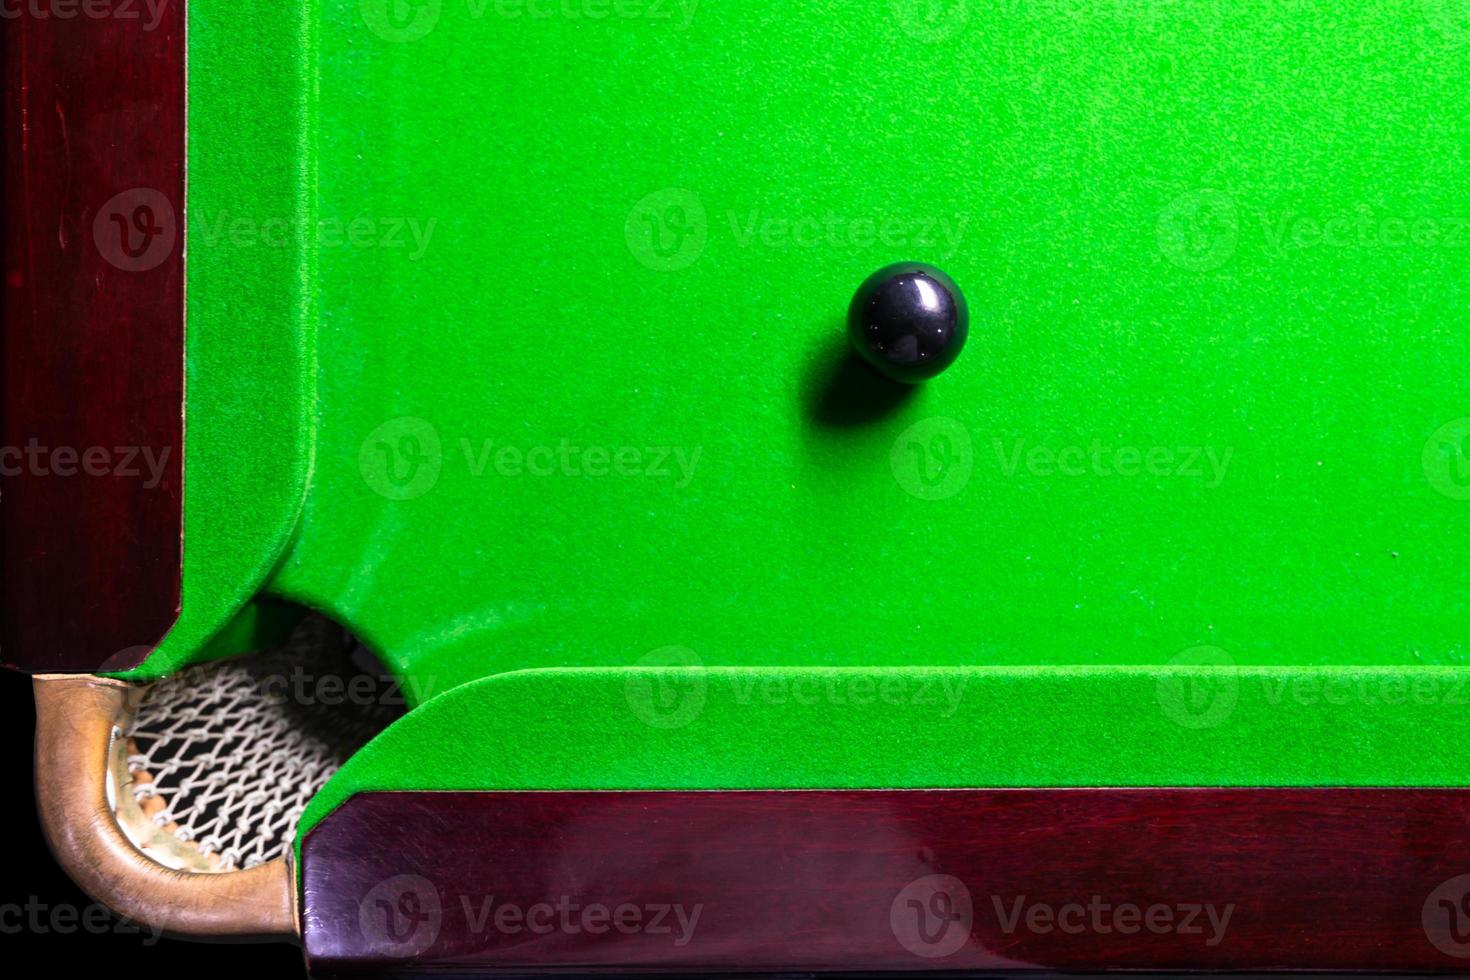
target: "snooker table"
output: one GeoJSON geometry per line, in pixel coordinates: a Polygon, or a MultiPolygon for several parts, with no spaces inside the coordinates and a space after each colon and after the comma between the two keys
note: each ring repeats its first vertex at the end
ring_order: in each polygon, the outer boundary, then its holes
{"type": "Polygon", "coordinates": [[[1457,971],[1470,962],[1470,700],[1466,616],[1470,579],[1470,131],[1470,6],[1456,0],[813,0],[805,5],[674,0],[182,0],[69,7],[37,0],[4,19],[5,161],[0,646],[6,665],[37,674],[42,805],[59,858],[94,890],[188,935],[298,937],[319,976],[386,973],[1265,970],[1457,971]],[[351,759],[307,807],[288,858],[239,873],[164,878],[78,822],[128,691],[273,643],[283,607],[324,613],[366,644],[410,696],[410,712],[351,759]],[[843,322],[858,284],[891,262],[930,262],[962,287],[970,339],[953,367],[919,386],[883,379],[850,351],[843,322]]]}

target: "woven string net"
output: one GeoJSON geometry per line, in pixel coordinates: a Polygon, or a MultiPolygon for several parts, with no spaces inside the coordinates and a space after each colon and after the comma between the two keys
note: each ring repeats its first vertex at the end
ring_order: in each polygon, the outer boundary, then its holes
{"type": "Polygon", "coordinates": [[[303,808],[346,759],[404,711],[398,689],[342,631],[326,620],[311,617],[276,651],[194,667],[147,689],[126,736],[130,782],[126,787],[152,822],[204,856],[215,871],[246,869],[285,855],[290,850],[303,808]]]}

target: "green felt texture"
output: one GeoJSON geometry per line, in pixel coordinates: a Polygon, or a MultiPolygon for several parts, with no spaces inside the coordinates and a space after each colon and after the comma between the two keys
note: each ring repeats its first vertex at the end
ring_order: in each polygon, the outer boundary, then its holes
{"type": "Polygon", "coordinates": [[[303,618],[303,610],[290,604],[266,599],[258,599],[249,603],[226,625],[214,634],[200,656],[204,659],[216,659],[241,653],[268,650],[285,642],[303,618]]]}
{"type": "Polygon", "coordinates": [[[302,223],[310,208],[311,174],[309,127],[310,8],[271,0],[189,0],[186,384],[183,581],[180,618],[162,644],[128,679],[155,680],[193,662],[259,648],[279,637],[279,614],[249,606],[288,547],[305,494],[312,436],[315,330],[310,311],[311,260],[302,223]]]}
{"type": "Polygon", "coordinates": [[[322,0],[314,130],[319,217],[336,225],[317,252],[318,446],[299,536],[270,589],[348,623],[400,671],[441,690],[496,672],[538,666],[624,666],[671,646],[716,665],[1157,665],[1206,642],[1243,665],[1449,665],[1463,660],[1470,573],[1464,430],[1441,428],[1470,414],[1469,253],[1470,116],[1463,112],[1469,31],[1451,8],[1413,1],[1270,0],[968,4],[964,23],[914,19],[913,5],[859,2],[701,4],[692,18],[531,16],[515,5],[429,4],[407,21],[383,20],[382,3],[322,0]],[[975,319],[969,348],[952,371],[895,405],[880,384],[834,386],[846,302],[868,271],[906,258],[939,263],[965,287],[975,319]],[[562,446],[600,451],[562,463],[562,446]]]}
{"type": "Polygon", "coordinates": [[[1219,664],[1176,668],[1095,668],[550,670],[520,672],[482,680],[437,697],[403,718],[348,762],[308,806],[297,840],[356,792],[399,790],[669,790],[1078,786],[1470,786],[1463,750],[1470,733],[1470,671],[1454,668],[1399,670],[1384,668],[1222,668],[1219,664]]]}
{"type": "Polygon", "coordinates": [[[995,785],[1464,785],[1467,712],[1458,689],[1470,571],[1470,405],[1466,201],[1470,117],[1463,112],[1470,18],[1433,0],[967,3],[963,20],[926,22],[918,5],[847,1],[665,5],[674,17],[517,17],[517,5],[320,0],[301,6],[197,0],[191,3],[189,389],[184,611],[178,628],[136,676],[156,676],[222,651],[208,643],[257,592],[326,610],[370,642],[424,704],[350,763],[313,805],[305,830],[351,793],[373,789],[736,788],[995,785]],[[949,373],[905,399],[841,373],[841,321],[850,293],[871,270],[900,259],[936,262],[965,286],[975,318],[969,350],[949,373]],[[853,707],[737,693],[732,674],[710,670],[698,716],[669,728],[657,677],[605,669],[640,664],[906,668],[890,677],[964,677],[967,693],[952,715],[912,702],[853,707]],[[286,214],[307,230],[280,248],[232,235],[202,250],[198,218],[224,211],[259,225],[286,214]],[[1222,668],[1236,686],[1228,711],[1210,694],[1222,668]],[[562,469],[563,445],[609,456],[562,469]],[[658,692],[652,725],[628,686],[658,692]]]}

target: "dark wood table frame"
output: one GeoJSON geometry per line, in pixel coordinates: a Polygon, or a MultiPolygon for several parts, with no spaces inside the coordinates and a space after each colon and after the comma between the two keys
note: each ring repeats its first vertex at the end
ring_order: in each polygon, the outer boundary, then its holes
{"type": "Polygon", "coordinates": [[[835,792],[384,793],[356,796],[308,835],[303,850],[304,939],[309,962],[317,975],[395,974],[954,973],[1152,971],[1441,973],[1470,971],[1470,791],[1342,789],[1027,789],[835,792]]]}
{"type": "Polygon", "coordinates": [[[0,592],[0,654],[6,665],[34,672],[85,672],[136,667],[178,618],[181,576],[184,334],[185,3],[171,0],[155,12],[138,17],[142,4],[104,5],[109,16],[97,16],[72,3],[69,16],[47,4],[12,4],[0,25],[0,58],[3,62],[3,280],[0,284],[0,592]]]}

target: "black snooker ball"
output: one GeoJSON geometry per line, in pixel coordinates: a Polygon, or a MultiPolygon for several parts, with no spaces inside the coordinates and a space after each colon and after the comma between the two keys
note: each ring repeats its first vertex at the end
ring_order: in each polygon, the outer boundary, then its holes
{"type": "Polygon", "coordinates": [[[882,268],[863,281],[852,301],[848,316],[848,336],[857,353],[882,374],[901,383],[914,384],[933,378],[949,367],[960,354],[968,338],[969,320],[967,304],[957,284],[939,268],[920,263],[901,263],[882,268]]]}

